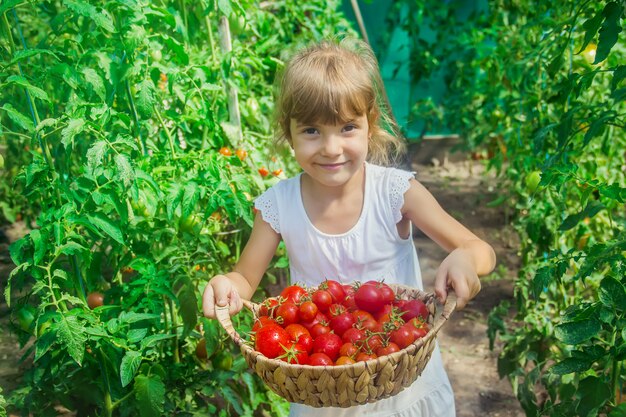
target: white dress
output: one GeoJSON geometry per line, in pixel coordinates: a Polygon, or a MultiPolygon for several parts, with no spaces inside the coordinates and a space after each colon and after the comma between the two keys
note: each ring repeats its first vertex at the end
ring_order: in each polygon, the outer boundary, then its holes
{"type": "MultiPolygon", "coordinates": [[[[364,204],[359,220],[348,232],[336,235],[324,233],[315,228],[306,214],[301,196],[300,183],[301,175],[279,182],[256,199],[255,206],[261,213],[263,218],[284,240],[290,260],[291,282],[317,287],[324,279],[333,279],[345,284],[353,281],[384,280],[388,283],[402,284],[422,289],[423,285],[416,251],[411,237],[404,239],[399,236],[396,225],[401,219],[401,207],[413,173],[393,168],[388,168],[366,163],[364,204]]],[[[291,404],[290,416],[305,417],[346,417],[350,416],[385,417],[455,417],[454,396],[437,346],[421,376],[413,384],[394,396],[369,404],[346,408],[316,408],[300,404],[291,404]]]]}

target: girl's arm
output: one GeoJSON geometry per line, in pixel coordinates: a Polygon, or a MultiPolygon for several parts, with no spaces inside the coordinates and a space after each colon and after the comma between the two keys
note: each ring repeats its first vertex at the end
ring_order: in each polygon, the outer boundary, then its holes
{"type": "Polygon", "coordinates": [[[405,193],[402,214],[429,237],[449,253],[438,269],[435,281],[435,293],[441,302],[445,302],[448,287],[453,288],[457,296],[457,306],[460,310],[465,307],[468,301],[477,295],[481,288],[478,276],[487,274],[492,271],[495,266],[496,257],[493,248],[478,237],[446,212],[427,189],[416,180],[410,179],[410,189],[405,193]]]}
{"type": "Polygon", "coordinates": [[[223,275],[216,275],[210,280],[203,293],[203,312],[206,317],[215,318],[215,306],[229,306],[231,315],[241,310],[242,306],[241,298],[250,299],[258,286],[274,255],[281,238],[262,217],[260,213],[256,215],[251,235],[237,263],[232,271],[223,275]]]}

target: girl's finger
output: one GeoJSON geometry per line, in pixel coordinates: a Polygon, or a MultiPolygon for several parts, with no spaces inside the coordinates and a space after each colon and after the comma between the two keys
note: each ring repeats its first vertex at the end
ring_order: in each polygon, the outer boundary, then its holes
{"type": "Polygon", "coordinates": [[[214,294],[212,286],[209,283],[205,288],[203,295],[203,304],[202,302],[203,312],[204,316],[208,318],[215,318],[215,309],[214,294]]]}
{"type": "Polygon", "coordinates": [[[460,309],[464,308],[471,297],[470,289],[467,281],[464,276],[456,275],[450,278],[450,280],[455,292],[457,299],[457,308],[460,309]]]}
{"type": "Polygon", "coordinates": [[[448,283],[447,278],[447,269],[440,267],[437,271],[436,275],[434,289],[435,287],[435,294],[440,303],[445,303],[447,296],[448,283]]]}

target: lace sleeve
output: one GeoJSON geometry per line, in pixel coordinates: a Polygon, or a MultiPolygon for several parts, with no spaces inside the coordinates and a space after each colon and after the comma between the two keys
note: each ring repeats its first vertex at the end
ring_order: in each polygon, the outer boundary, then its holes
{"type": "Polygon", "coordinates": [[[409,179],[414,178],[415,172],[411,172],[402,170],[394,170],[390,179],[390,203],[395,223],[401,222],[402,218],[401,209],[404,203],[404,194],[410,187],[409,179]]]}
{"type": "Polygon", "coordinates": [[[269,224],[275,232],[280,234],[280,228],[279,223],[278,210],[273,190],[270,189],[265,192],[255,199],[255,208],[260,211],[262,216],[263,220],[269,224]]]}

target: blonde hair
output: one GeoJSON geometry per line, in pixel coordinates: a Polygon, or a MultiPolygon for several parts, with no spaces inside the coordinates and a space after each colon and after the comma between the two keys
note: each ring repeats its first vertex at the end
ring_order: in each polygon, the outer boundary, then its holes
{"type": "Polygon", "coordinates": [[[275,116],[277,129],[277,141],[291,141],[290,123],[292,118],[302,123],[342,124],[357,116],[367,116],[370,135],[368,161],[379,164],[395,163],[405,150],[405,144],[397,125],[390,115],[382,94],[384,88],[376,58],[370,46],[358,39],[346,38],[340,40],[326,40],[301,50],[290,59],[277,80],[275,116]]]}

